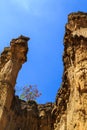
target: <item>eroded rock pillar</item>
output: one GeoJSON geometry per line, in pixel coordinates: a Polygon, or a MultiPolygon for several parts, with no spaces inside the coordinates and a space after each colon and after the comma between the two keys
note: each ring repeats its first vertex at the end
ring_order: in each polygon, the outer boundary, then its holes
{"type": "Polygon", "coordinates": [[[15,39],[13,39],[10,43],[10,47],[4,49],[4,50],[1,55],[0,60],[0,130],[4,130],[4,129],[6,126],[7,121],[9,117],[8,118],[8,113],[10,109],[12,100],[14,95],[14,88],[16,81],[17,76],[19,71],[21,68],[23,63],[27,60],[26,55],[28,50],[28,46],[27,43],[29,39],[28,37],[20,36],[19,38],[15,39]]]}

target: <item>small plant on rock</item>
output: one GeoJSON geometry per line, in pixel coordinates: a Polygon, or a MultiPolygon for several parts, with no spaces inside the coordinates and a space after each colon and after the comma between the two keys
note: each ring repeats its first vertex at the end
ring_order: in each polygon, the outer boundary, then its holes
{"type": "Polygon", "coordinates": [[[38,90],[36,85],[31,85],[27,86],[24,86],[22,92],[21,96],[20,94],[20,99],[23,99],[27,101],[35,100],[42,95],[38,90]]]}

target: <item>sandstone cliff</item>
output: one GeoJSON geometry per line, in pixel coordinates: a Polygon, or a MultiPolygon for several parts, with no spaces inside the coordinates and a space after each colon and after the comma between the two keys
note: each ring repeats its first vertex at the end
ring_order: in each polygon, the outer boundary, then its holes
{"type": "Polygon", "coordinates": [[[87,128],[87,14],[85,13],[79,12],[77,13],[73,13],[68,16],[68,22],[66,25],[66,31],[64,39],[64,56],[63,54],[64,68],[63,81],[62,86],[58,93],[56,100],[56,108],[57,106],[56,115],[56,120],[54,124],[54,129],[57,130],[86,130],[87,128]]]}
{"type": "Polygon", "coordinates": [[[21,69],[22,65],[26,60],[26,56],[28,49],[27,43],[29,39],[29,38],[22,36],[18,38],[11,41],[10,47],[4,49],[4,50],[1,55],[0,60],[0,130],[87,130],[87,13],[77,12],[79,13],[73,13],[68,16],[68,22],[66,25],[66,30],[64,38],[64,52],[63,56],[64,66],[64,70],[61,88],[59,90],[56,96],[56,101],[53,103],[42,104],[38,104],[34,101],[25,102],[14,95],[14,87],[15,85],[18,72],[21,69]]]}

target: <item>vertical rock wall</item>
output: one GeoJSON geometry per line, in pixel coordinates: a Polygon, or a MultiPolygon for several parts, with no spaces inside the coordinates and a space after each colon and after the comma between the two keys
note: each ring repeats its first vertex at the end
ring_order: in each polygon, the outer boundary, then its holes
{"type": "Polygon", "coordinates": [[[73,13],[68,16],[68,22],[66,25],[66,31],[64,39],[64,54],[63,58],[64,62],[64,71],[62,88],[59,90],[56,101],[57,108],[56,113],[58,114],[55,122],[54,125],[55,130],[86,130],[87,128],[87,14],[85,13],[80,12],[76,13],[73,13]]]}

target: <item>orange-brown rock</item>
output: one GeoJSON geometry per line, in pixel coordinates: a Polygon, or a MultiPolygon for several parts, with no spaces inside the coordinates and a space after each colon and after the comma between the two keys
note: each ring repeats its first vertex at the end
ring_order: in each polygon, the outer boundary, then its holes
{"type": "Polygon", "coordinates": [[[53,104],[51,103],[36,105],[38,104],[34,101],[32,101],[26,102],[21,100],[17,97],[14,96],[14,88],[16,81],[17,76],[19,71],[21,68],[23,63],[27,60],[26,55],[28,50],[28,46],[27,43],[29,39],[29,38],[22,36],[19,37],[19,38],[11,40],[10,47],[5,48],[3,52],[1,53],[0,62],[0,130],[47,130],[52,130],[53,128],[51,110],[52,112],[53,104]]]}
{"type": "Polygon", "coordinates": [[[26,56],[28,49],[27,43],[29,39],[29,38],[22,36],[18,38],[11,41],[10,47],[4,49],[4,50],[1,55],[0,60],[0,130],[86,130],[87,128],[87,13],[77,12],[79,13],[73,13],[68,16],[68,22],[66,25],[66,30],[64,40],[64,53],[63,57],[64,65],[64,70],[61,88],[59,90],[56,96],[56,101],[53,103],[42,104],[38,104],[34,101],[30,101],[26,102],[22,100],[21,100],[16,96],[15,98],[14,91],[14,87],[15,85],[18,72],[21,68],[23,63],[27,60],[26,56]]]}
{"type": "Polygon", "coordinates": [[[51,113],[53,106],[53,104],[51,103],[43,104],[39,105],[34,101],[30,101],[26,102],[21,100],[17,97],[14,96],[11,107],[10,111],[8,115],[9,119],[8,117],[8,125],[6,126],[6,130],[52,130],[52,125],[53,127],[51,113]]]}
{"type": "Polygon", "coordinates": [[[28,49],[27,42],[29,39],[29,38],[22,36],[18,37],[20,38],[14,39],[10,42],[11,46],[7,48],[5,48],[1,55],[0,60],[0,130],[5,130],[7,128],[8,122],[8,116],[9,118],[8,113],[9,113],[12,102],[12,101],[14,94],[14,88],[16,81],[17,76],[19,71],[22,66],[22,65],[26,60],[26,56],[28,49]]]}
{"type": "Polygon", "coordinates": [[[63,81],[62,86],[59,91],[56,100],[56,108],[57,108],[55,112],[56,117],[54,125],[54,130],[86,130],[87,128],[87,13],[77,12],[79,13],[73,13],[68,16],[68,22],[66,25],[66,31],[64,39],[64,53],[63,57],[64,63],[64,68],[63,81]]]}

